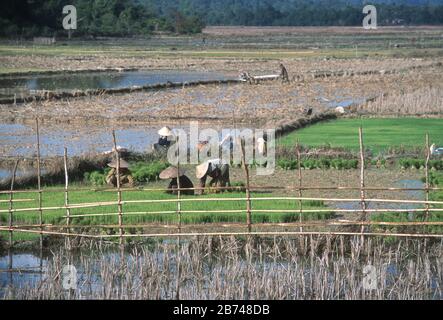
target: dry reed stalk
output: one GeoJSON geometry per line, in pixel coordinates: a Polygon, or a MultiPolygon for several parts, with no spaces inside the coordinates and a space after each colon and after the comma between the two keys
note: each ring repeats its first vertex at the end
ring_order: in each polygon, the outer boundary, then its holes
{"type": "MultiPolygon", "coordinates": [[[[310,238],[305,236],[312,248],[309,254],[314,259],[305,259],[292,239],[285,237],[273,241],[265,239],[252,243],[239,239],[222,238],[192,239],[187,246],[156,243],[152,249],[134,248],[125,259],[120,259],[106,250],[114,248],[95,244],[80,252],[79,263],[82,268],[85,281],[79,288],[83,299],[173,299],[176,292],[174,281],[176,274],[175,263],[176,255],[180,252],[182,278],[187,280],[181,283],[180,298],[189,300],[204,299],[337,299],[362,299],[361,285],[364,275],[361,269],[369,263],[376,268],[379,279],[377,288],[369,298],[386,299],[440,298],[443,280],[441,270],[441,245],[435,244],[426,249],[422,240],[401,240],[398,248],[387,246],[382,239],[376,239],[361,246],[355,237],[348,238],[344,249],[343,236],[338,239],[321,236],[310,238]],[[393,274],[387,268],[393,264],[397,267],[393,274]],[[411,253],[420,258],[411,262],[411,253]],[[99,278],[98,283],[91,280],[99,278]]],[[[66,299],[67,294],[60,284],[59,278],[66,256],[64,249],[59,249],[49,263],[42,282],[25,286],[16,292],[19,299],[66,299]]]]}

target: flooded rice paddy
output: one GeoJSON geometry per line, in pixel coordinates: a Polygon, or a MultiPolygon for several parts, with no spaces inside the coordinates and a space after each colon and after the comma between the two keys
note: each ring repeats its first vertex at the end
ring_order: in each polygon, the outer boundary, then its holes
{"type": "Polygon", "coordinates": [[[115,246],[106,248],[99,244],[88,246],[87,250],[68,251],[60,248],[42,256],[37,253],[11,253],[0,258],[0,294],[1,298],[36,299],[251,299],[438,299],[443,298],[442,243],[437,241],[417,240],[400,240],[390,244],[378,238],[369,238],[362,241],[360,237],[311,237],[289,238],[278,237],[271,239],[256,238],[246,239],[200,237],[181,241],[179,247],[176,241],[160,241],[142,246],[138,245],[122,250],[115,246]],[[69,264],[76,268],[77,288],[73,290],[64,290],[63,285],[63,267],[69,264]],[[368,287],[365,270],[371,266],[375,285],[368,287]]]}
{"type": "Polygon", "coordinates": [[[184,83],[198,81],[221,80],[225,80],[234,78],[221,73],[213,72],[181,71],[173,70],[143,70],[139,71],[105,72],[88,72],[41,74],[17,76],[4,76],[0,77],[0,97],[24,97],[32,95],[40,91],[54,91],[59,92],[82,91],[92,89],[114,89],[138,87],[157,84],[164,84],[169,82],[176,83],[184,83]]]}

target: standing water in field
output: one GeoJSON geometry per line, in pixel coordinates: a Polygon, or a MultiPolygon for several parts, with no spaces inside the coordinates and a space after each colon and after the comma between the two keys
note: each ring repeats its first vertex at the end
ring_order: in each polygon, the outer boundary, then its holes
{"type": "MultiPolygon", "coordinates": [[[[367,209],[403,209],[406,211],[410,209],[418,209],[424,205],[409,203],[392,203],[374,202],[366,201],[367,209]]],[[[335,209],[348,210],[361,210],[361,201],[353,201],[351,202],[337,202],[331,203],[331,207],[335,209]]],[[[411,189],[424,189],[424,183],[419,180],[401,180],[396,183],[396,188],[411,189]]],[[[405,199],[411,200],[415,200],[424,201],[425,194],[423,190],[404,190],[402,192],[405,199]]]]}
{"type": "Polygon", "coordinates": [[[14,97],[14,93],[17,97],[25,97],[33,94],[37,91],[42,90],[64,92],[75,91],[77,90],[82,91],[90,89],[111,89],[130,88],[136,86],[163,84],[170,82],[175,83],[181,83],[201,81],[222,80],[234,79],[221,73],[209,72],[184,71],[166,70],[144,70],[142,71],[104,72],[88,72],[66,73],[44,74],[17,76],[0,76],[0,98],[5,97],[14,97]]]}
{"type": "MultiPolygon", "coordinates": [[[[182,241],[179,247],[176,241],[158,241],[154,243],[134,246],[124,252],[114,246],[105,249],[101,244],[88,245],[86,250],[70,252],[63,248],[54,251],[38,275],[23,274],[18,278],[15,270],[1,273],[0,293],[3,298],[32,299],[162,299],[214,299],[269,299],[273,300],[292,299],[442,299],[443,273],[441,269],[442,253],[442,242],[424,239],[386,241],[379,238],[341,237],[319,236],[292,239],[281,237],[271,239],[259,238],[250,241],[232,238],[202,237],[182,241]],[[70,292],[63,287],[63,269],[69,261],[76,268],[77,288],[70,292]],[[366,287],[364,267],[373,266],[375,286],[366,287]]],[[[25,265],[30,259],[23,259],[23,255],[14,255],[12,259],[19,258],[25,265]]],[[[0,260],[5,272],[7,256],[0,260]]],[[[26,266],[16,262],[13,267],[17,269],[26,266]]]]}

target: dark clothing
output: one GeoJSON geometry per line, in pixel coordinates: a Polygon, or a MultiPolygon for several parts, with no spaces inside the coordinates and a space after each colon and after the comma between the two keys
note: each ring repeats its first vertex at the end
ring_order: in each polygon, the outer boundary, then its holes
{"type": "Polygon", "coordinates": [[[206,182],[207,177],[213,178],[212,179],[209,184],[210,188],[211,187],[215,185],[215,187],[230,187],[229,166],[228,164],[224,164],[217,166],[212,166],[214,165],[210,163],[208,171],[206,175],[200,179],[199,184],[200,184],[200,188],[205,188],[206,182]]]}
{"type": "Polygon", "coordinates": [[[289,76],[287,70],[283,64],[280,65],[281,70],[280,77],[281,77],[283,81],[289,81],[289,76]]]}
{"type": "Polygon", "coordinates": [[[167,139],[169,138],[167,137],[160,137],[157,144],[156,142],[154,145],[154,150],[160,153],[164,153],[168,151],[168,149],[171,145],[171,141],[167,139]]]}
{"type": "MultiPolygon", "coordinates": [[[[186,176],[181,176],[179,179],[180,185],[180,189],[186,189],[194,188],[194,186],[191,180],[186,176]]],[[[169,191],[168,189],[167,193],[172,194],[177,194],[177,190],[175,189],[178,189],[177,178],[173,178],[175,179],[171,179],[171,181],[168,186],[169,191]]],[[[180,194],[189,195],[194,195],[194,190],[182,190],[180,194]]]]}
{"type": "Polygon", "coordinates": [[[171,141],[169,141],[167,137],[160,137],[158,141],[158,145],[162,146],[169,147],[171,143],[171,141]]]}

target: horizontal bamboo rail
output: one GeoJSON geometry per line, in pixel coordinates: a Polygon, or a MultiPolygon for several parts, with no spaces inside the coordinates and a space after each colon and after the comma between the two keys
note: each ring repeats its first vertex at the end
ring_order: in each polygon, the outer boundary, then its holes
{"type": "MultiPolygon", "coordinates": [[[[171,199],[151,200],[130,200],[102,202],[75,204],[71,204],[68,206],[29,208],[12,209],[12,212],[24,212],[41,211],[39,210],[48,211],[67,209],[78,209],[98,207],[112,206],[120,204],[130,204],[165,203],[190,202],[226,202],[245,201],[250,199],[248,198],[238,197],[240,198],[187,198],[179,200],[175,198],[171,199]]],[[[357,198],[328,198],[306,197],[251,197],[250,201],[292,201],[296,200],[309,201],[348,202],[361,202],[361,199],[357,198]]],[[[408,200],[388,199],[365,199],[366,202],[379,203],[392,203],[415,204],[420,204],[424,205],[428,204],[437,205],[443,205],[443,201],[408,200]]],[[[5,209],[0,211],[0,213],[6,213],[11,211],[9,210],[5,209]]],[[[330,209],[329,211],[334,211],[334,209],[330,209]]],[[[406,209],[402,211],[409,211],[406,209]]]]}
{"type": "MultiPolygon", "coordinates": [[[[15,199],[11,200],[0,200],[0,203],[4,203],[17,202],[32,202],[36,200],[34,199],[15,199]]],[[[12,192],[7,192],[10,193],[12,192]]]]}
{"type": "MultiPolygon", "coordinates": [[[[102,235],[80,234],[61,232],[42,231],[38,230],[14,229],[14,231],[18,232],[50,235],[87,238],[96,239],[109,239],[122,237],[127,238],[152,238],[171,237],[179,235],[183,237],[212,236],[246,236],[250,235],[263,236],[297,236],[308,235],[341,236],[361,236],[362,232],[301,232],[277,231],[257,232],[259,231],[243,232],[212,232],[176,233],[139,234],[135,235],[130,234],[116,235],[102,235]]],[[[413,234],[399,233],[378,233],[372,232],[370,233],[366,232],[364,236],[398,237],[425,238],[443,238],[443,234],[421,234],[417,233],[413,234]]],[[[0,230],[9,230],[8,228],[0,227],[0,230]]]]}
{"type": "MultiPolygon", "coordinates": [[[[122,245],[123,239],[128,237],[151,238],[155,237],[230,236],[255,235],[262,236],[339,235],[415,237],[443,238],[443,234],[431,234],[426,227],[419,233],[372,232],[369,226],[443,226],[443,221],[430,221],[430,213],[443,212],[443,208],[435,208],[430,205],[443,206],[443,201],[429,201],[429,192],[443,190],[443,188],[430,187],[428,161],[426,163],[426,184],[423,188],[367,187],[365,183],[365,162],[362,129],[359,130],[360,153],[360,186],[338,186],[328,187],[314,186],[306,187],[302,185],[301,171],[299,166],[299,186],[251,186],[249,180],[249,169],[245,161],[244,146],[242,141],[242,158],[246,181],[246,186],[226,187],[210,187],[209,190],[225,191],[229,190],[240,191],[245,194],[238,197],[219,198],[215,197],[181,197],[181,191],[202,191],[208,188],[181,188],[178,180],[177,197],[166,199],[154,199],[122,200],[122,192],[160,192],[171,191],[166,188],[120,188],[119,164],[120,156],[117,150],[117,142],[113,131],[114,152],[117,163],[117,189],[108,187],[98,188],[68,188],[68,174],[67,149],[65,148],[64,162],[65,166],[65,188],[44,190],[41,187],[40,156],[40,147],[37,120],[37,160],[38,190],[14,190],[0,191],[0,195],[10,195],[9,200],[0,200],[0,203],[9,203],[9,209],[1,209],[0,213],[9,213],[11,221],[8,226],[0,226],[0,231],[19,232],[39,234],[41,248],[43,244],[43,235],[65,236],[68,241],[72,237],[79,237],[97,239],[108,239],[119,238],[122,245]],[[246,219],[246,224],[242,222],[188,223],[183,225],[182,218],[187,214],[216,214],[218,213],[233,214],[246,219]],[[370,199],[365,196],[368,191],[423,191],[426,195],[426,200],[393,199],[370,199]],[[72,203],[68,201],[69,193],[84,192],[117,192],[117,200],[85,203],[72,203]],[[426,213],[426,221],[406,221],[394,222],[369,220],[366,214],[377,213],[414,213],[426,213]],[[226,210],[183,210],[182,203],[208,203],[233,202],[246,203],[246,208],[226,210]],[[307,219],[302,219],[302,215],[321,212],[348,213],[361,213],[363,218],[356,221],[346,220],[311,221],[307,219]],[[275,214],[298,213],[298,222],[276,222],[254,223],[254,213],[275,214]],[[314,197],[302,196],[302,191],[316,191],[324,190],[337,191],[359,191],[360,198],[314,197]],[[304,201],[361,203],[362,209],[323,208],[305,209],[304,201]],[[131,223],[124,224],[124,216],[139,216],[158,215],[177,216],[178,224],[174,221],[163,223],[149,222],[131,223]],[[130,204],[169,204],[177,205],[174,209],[158,211],[124,211],[130,204]],[[288,201],[292,207],[298,200],[299,208],[279,209],[255,209],[253,205],[260,201],[288,201]],[[78,225],[71,223],[72,220],[87,217],[118,217],[118,224],[109,224],[99,223],[87,225],[78,225]],[[64,194],[64,205],[48,207],[42,207],[42,194],[59,192],[64,194]],[[39,206],[35,208],[13,208],[13,203],[36,201],[32,199],[12,199],[14,194],[26,194],[37,193],[39,206]],[[12,213],[39,213],[39,224],[20,224],[12,219],[12,213]],[[66,218],[66,224],[52,224],[44,223],[43,212],[61,210],[67,213],[59,218],[66,218]],[[327,231],[305,231],[302,227],[315,227],[326,228],[335,226],[361,226],[361,232],[327,231]],[[269,191],[271,190],[299,191],[297,196],[253,196],[252,191],[269,191]],[[119,228],[118,235],[74,233],[75,229],[119,228]],[[132,234],[125,231],[129,228],[157,228],[172,229],[176,232],[152,233],[132,234]],[[247,231],[215,232],[181,232],[194,228],[218,228],[247,228],[247,231]],[[370,203],[407,204],[420,206],[407,209],[395,208],[369,208],[370,203]],[[76,214],[70,210],[106,207],[117,206],[118,212],[89,213],[82,210],[76,214]],[[272,227],[280,227],[284,228],[299,227],[299,231],[285,231],[265,230],[272,227]]],[[[300,163],[300,151],[298,157],[300,163]]]]}
{"type": "MultiPolygon", "coordinates": [[[[297,187],[285,186],[281,187],[277,186],[250,186],[250,190],[268,190],[307,191],[328,190],[332,191],[337,190],[350,191],[354,190],[358,191],[362,188],[349,186],[339,187],[341,186],[327,187],[314,186],[310,187],[297,187]]],[[[443,188],[438,187],[420,188],[411,188],[389,187],[366,187],[361,190],[370,191],[427,191],[425,190],[434,191],[443,191],[443,188]]],[[[126,188],[122,187],[121,190],[125,192],[163,192],[170,191],[166,188],[126,188]]],[[[81,192],[85,191],[96,192],[115,192],[115,189],[105,188],[70,188],[69,192],[81,192]]],[[[210,189],[222,191],[230,190],[245,191],[245,187],[241,186],[236,186],[232,187],[213,187],[210,189]]],[[[28,189],[24,190],[15,190],[11,193],[38,193],[40,190],[32,189],[28,189]]],[[[175,190],[186,191],[204,191],[205,188],[194,187],[196,188],[180,188],[175,190]]],[[[62,188],[52,188],[46,191],[42,190],[42,192],[63,192],[66,190],[62,188]]],[[[0,190],[0,194],[10,194],[12,191],[0,190]]]]}
{"type": "MultiPolygon", "coordinates": [[[[276,227],[317,227],[340,226],[360,226],[364,225],[371,226],[371,225],[388,226],[443,226],[443,222],[439,221],[431,222],[427,221],[419,222],[415,221],[399,222],[371,221],[350,221],[306,221],[301,223],[297,222],[284,223],[282,222],[256,224],[255,227],[261,228],[276,227]]],[[[236,222],[219,222],[221,223],[199,224],[183,224],[181,228],[217,228],[215,227],[232,228],[236,227],[240,228],[244,228],[244,223],[236,222]]],[[[119,224],[107,224],[85,225],[77,225],[71,224],[70,226],[62,225],[55,225],[46,225],[43,227],[50,229],[56,229],[79,228],[85,229],[104,228],[119,228],[119,224]]],[[[128,224],[124,225],[124,228],[164,228],[173,229],[178,227],[173,221],[169,224],[165,223],[157,223],[134,224],[128,224]]],[[[33,228],[40,227],[40,225],[15,225],[10,228],[5,226],[0,228],[0,230],[15,230],[25,228],[33,228]]]]}
{"type": "MultiPolygon", "coordinates": [[[[443,212],[443,208],[421,209],[392,209],[386,208],[384,209],[367,209],[366,213],[400,213],[427,212],[425,211],[434,212],[443,212]]],[[[244,213],[248,211],[245,209],[241,210],[183,210],[180,212],[187,214],[230,213],[244,213]]],[[[338,213],[349,213],[362,212],[358,209],[303,209],[303,213],[327,213],[331,212],[338,213]]],[[[300,213],[300,210],[288,209],[251,209],[251,213],[300,213]]],[[[125,212],[123,216],[140,215],[176,214],[176,211],[146,211],[142,212],[125,212]]],[[[108,216],[118,216],[120,213],[95,213],[93,214],[85,214],[69,215],[70,218],[108,216]]],[[[63,218],[68,218],[66,214],[63,218]]]]}

